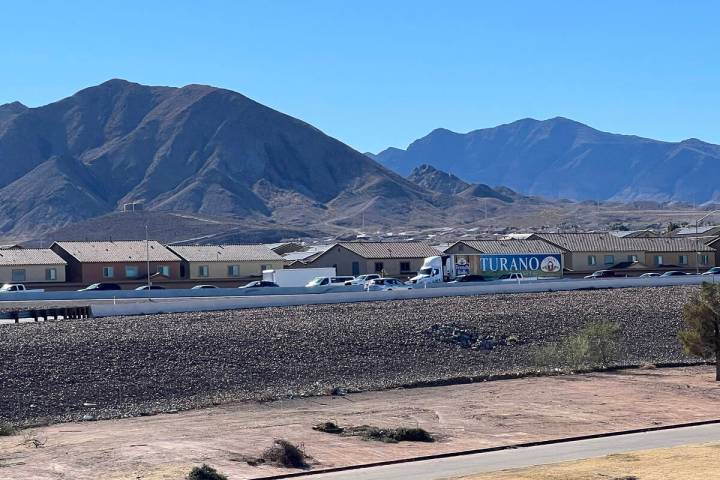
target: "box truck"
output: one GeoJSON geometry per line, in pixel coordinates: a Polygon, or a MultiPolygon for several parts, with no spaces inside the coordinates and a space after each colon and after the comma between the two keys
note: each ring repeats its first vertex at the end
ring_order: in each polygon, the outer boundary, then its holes
{"type": "Polygon", "coordinates": [[[297,268],[270,270],[264,270],[262,273],[264,281],[268,281],[276,283],[279,287],[304,287],[312,280],[317,277],[336,277],[336,269],[333,267],[322,267],[320,268],[297,268]]]}

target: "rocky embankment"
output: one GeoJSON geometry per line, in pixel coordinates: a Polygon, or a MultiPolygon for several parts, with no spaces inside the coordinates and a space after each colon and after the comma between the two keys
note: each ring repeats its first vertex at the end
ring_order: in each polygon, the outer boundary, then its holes
{"type": "Polygon", "coordinates": [[[198,407],[226,401],[323,394],[331,391],[380,389],[445,381],[529,373],[538,369],[534,361],[538,347],[572,334],[589,322],[608,319],[621,325],[622,352],[620,364],[689,362],[676,339],[682,324],[680,308],[697,287],[650,288],[460,297],[330,305],[61,321],[53,323],[0,325],[0,418],[17,423],[105,418],[145,414],[198,407]]]}

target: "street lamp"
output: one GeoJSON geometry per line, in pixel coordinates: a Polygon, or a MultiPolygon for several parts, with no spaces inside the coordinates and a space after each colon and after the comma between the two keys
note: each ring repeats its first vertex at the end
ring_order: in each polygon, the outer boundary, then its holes
{"type": "Polygon", "coordinates": [[[699,274],[699,259],[700,255],[699,248],[699,239],[698,235],[699,229],[699,223],[708,217],[716,213],[720,212],[720,210],[714,210],[696,220],[695,225],[695,232],[696,254],[696,274],[699,274]]]}

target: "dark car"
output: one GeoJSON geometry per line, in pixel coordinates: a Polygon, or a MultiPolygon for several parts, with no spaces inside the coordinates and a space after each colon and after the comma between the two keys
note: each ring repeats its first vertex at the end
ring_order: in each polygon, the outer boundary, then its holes
{"type": "Polygon", "coordinates": [[[275,283],[270,281],[258,280],[260,281],[253,281],[243,286],[237,288],[248,288],[269,287],[278,287],[280,286],[275,283]]]}
{"type": "Polygon", "coordinates": [[[166,288],[165,287],[158,285],[149,285],[151,286],[145,285],[143,285],[138,287],[134,290],[163,290],[166,288]]]}
{"type": "Polygon", "coordinates": [[[587,279],[600,278],[609,278],[614,277],[616,276],[614,271],[608,270],[600,270],[595,272],[590,275],[583,277],[587,279]]]}
{"type": "Polygon", "coordinates": [[[686,272],[678,271],[666,271],[668,272],[664,272],[661,276],[663,277],[678,276],[683,276],[688,274],[686,272]]]}
{"type": "Polygon", "coordinates": [[[463,275],[456,278],[454,281],[459,283],[464,282],[481,282],[488,281],[488,279],[482,275],[472,274],[466,274],[468,275],[463,275]]]}
{"type": "Polygon", "coordinates": [[[110,283],[96,283],[88,286],[77,291],[100,291],[119,290],[123,290],[118,284],[110,283]]]}

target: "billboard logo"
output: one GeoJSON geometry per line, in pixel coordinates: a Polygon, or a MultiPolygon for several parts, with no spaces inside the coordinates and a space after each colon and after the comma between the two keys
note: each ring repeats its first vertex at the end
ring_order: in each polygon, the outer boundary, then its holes
{"type": "Polygon", "coordinates": [[[548,256],[543,259],[540,265],[540,268],[543,272],[552,273],[558,272],[561,268],[559,263],[555,257],[548,256]]]}

